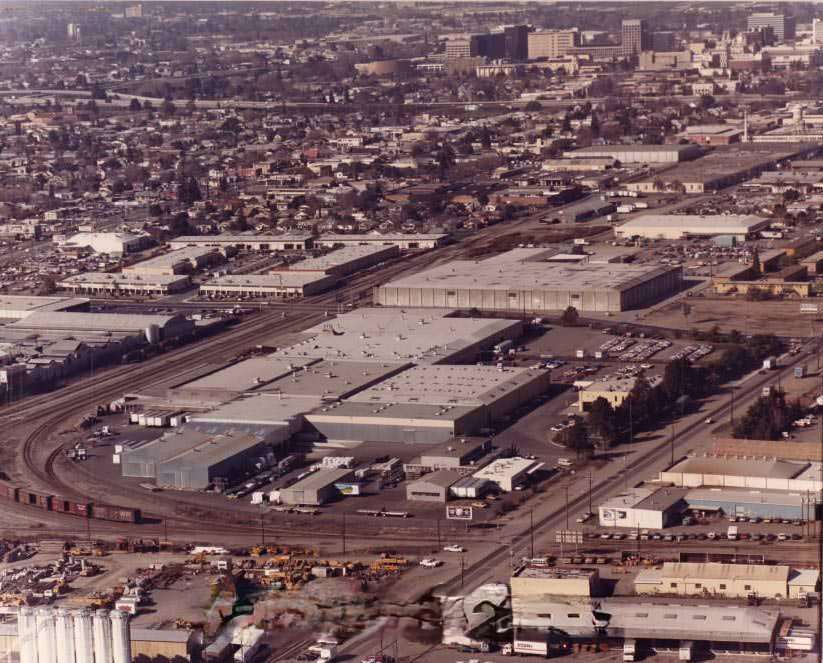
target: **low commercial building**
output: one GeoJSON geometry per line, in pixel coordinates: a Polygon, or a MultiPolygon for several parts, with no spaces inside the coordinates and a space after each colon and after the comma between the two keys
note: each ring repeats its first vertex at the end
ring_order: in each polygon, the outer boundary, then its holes
{"type": "Polygon", "coordinates": [[[679,461],[659,474],[659,481],[687,488],[724,488],[740,490],[773,491],[785,491],[800,494],[810,493],[817,494],[821,489],[821,464],[817,462],[782,460],[774,457],[735,456],[706,454],[693,455],[679,461]]]}
{"type": "Polygon", "coordinates": [[[703,150],[697,145],[596,145],[562,153],[564,158],[610,158],[618,161],[623,164],[657,164],[664,163],[668,164],[695,159],[703,154],[703,150]]]}
{"type": "Polygon", "coordinates": [[[695,596],[725,598],[746,598],[752,596],[775,599],[797,598],[801,592],[814,592],[819,576],[818,570],[795,570],[785,565],[767,565],[714,563],[664,562],[661,569],[646,569],[639,572],[635,579],[635,593],[639,595],[660,595],[695,596]]]}
{"type": "Polygon", "coordinates": [[[518,612],[528,611],[530,603],[539,602],[549,597],[568,596],[589,597],[598,595],[600,588],[599,574],[597,569],[583,568],[570,569],[538,567],[527,564],[515,570],[510,580],[512,610],[518,612]]]}
{"type": "Polygon", "coordinates": [[[528,476],[536,471],[542,466],[540,462],[517,457],[498,459],[474,473],[474,478],[488,481],[494,484],[503,492],[510,492],[526,481],[528,476]]]}
{"type": "Polygon", "coordinates": [[[491,440],[487,438],[460,438],[439,444],[425,451],[421,456],[410,463],[404,464],[404,472],[407,477],[417,477],[430,472],[445,469],[457,471],[463,474],[471,473],[475,468],[473,463],[478,460],[491,449],[491,440]]]}
{"type": "Polygon", "coordinates": [[[194,332],[194,323],[181,315],[152,315],[105,313],[85,313],[69,311],[46,311],[34,313],[7,326],[7,329],[33,331],[40,333],[65,333],[101,332],[113,335],[138,335],[143,337],[146,342],[153,343],[186,335],[194,332]]]}
{"type": "MultiPolygon", "coordinates": [[[[578,406],[581,411],[588,411],[593,403],[600,398],[605,399],[614,408],[619,407],[629,396],[640,378],[631,377],[594,381],[591,385],[582,389],[578,392],[578,406]]],[[[660,375],[641,378],[646,380],[651,387],[659,385],[663,379],[660,375]]]]}
{"type": "Polygon", "coordinates": [[[199,293],[210,298],[258,298],[265,299],[269,298],[288,299],[309,296],[324,292],[336,286],[337,278],[316,272],[279,271],[271,274],[229,275],[220,276],[200,286],[199,293]]]}
{"type": "Polygon", "coordinates": [[[424,476],[417,480],[408,482],[406,488],[406,499],[410,501],[416,501],[444,503],[448,500],[450,493],[450,488],[463,477],[462,473],[452,470],[437,470],[424,476]]]}
{"type": "Polygon", "coordinates": [[[66,277],[57,283],[58,288],[79,294],[114,296],[127,295],[148,295],[163,296],[184,291],[191,286],[190,277],[183,275],[146,274],[131,272],[114,273],[100,272],[89,272],[66,277]]]}
{"type": "Polygon", "coordinates": [[[169,245],[174,249],[182,248],[190,246],[201,246],[225,248],[231,247],[240,250],[273,251],[301,251],[310,249],[313,245],[313,237],[309,234],[257,235],[238,235],[222,234],[215,235],[180,236],[169,241],[169,245]]]}
{"type": "Polygon", "coordinates": [[[217,248],[205,246],[191,246],[174,250],[148,259],[123,268],[123,273],[147,276],[169,276],[181,274],[188,274],[225,261],[226,255],[217,248]]]}
{"type": "Polygon", "coordinates": [[[332,500],[340,494],[339,489],[334,484],[351,482],[354,477],[354,472],[350,470],[341,468],[333,469],[320,469],[289,487],[280,490],[279,500],[282,504],[316,506],[320,506],[332,500]]]}
{"type": "Polygon", "coordinates": [[[813,519],[813,511],[816,498],[812,493],[724,488],[696,488],[689,491],[684,498],[690,510],[699,512],[720,513],[748,518],[755,517],[759,518],[801,520],[813,519]]]}
{"type": "Polygon", "coordinates": [[[688,127],[678,135],[679,137],[700,145],[710,146],[723,145],[727,145],[740,142],[743,133],[741,129],[735,125],[723,124],[718,124],[714,125],[694,125],[688,127]]]}
{"type": "Polygon", "coordinates": [[[661,488],[644,486],[631,489],[608,499],[598,507],[599,525],[603,527],[612,527],[650,529],[661,529],[676,523],[687,506],[685,499],[688,490],[681,488],[661,488]]]}
{"type": "Polygon", "coordinates": [[[113,232],[83,232],[66,237],[55,237],[54,241],[61,250],[74,252],[85,251],[92,251],[96,253],[112,255],[122,255],[139,251],[150,244],[149,236],[134,235],[129,233],[113,232]]]}
{"type": "Polygon", "coordinates": [[[691,237],[733,236],[741,242],[769,226],[769,219],[751,215],[714,215],[706,216],[682,214],[663,215],[655,214],[644,214],[614,228],[615,238],[626,239],[637,237],[651,239],[681,240],[691,237]]]}
{"type": "Polygon", "coordinates": [[[133,658],[145,657],[151,660],[162,657],[167,660],[184,659],[191,660],[198,646],[197,631],[182,629],[171,629],[137,628],[131,625],[130,629],[131,637],[131,654],[133,658]]]}
{"type": "Polygon", "coordinates": [[[38,312],[48,312],[67,311],[72,312],[84,311],[89,308],[89,300],[85,298],[72,297],[11,295],[1,294],[0,299],[0,318],[7,320],[19,320],[38,312]]]}
{"type": "Polygon", "coordinates": [[[325,234],[315,241],[319,246],[332,247],[339,245],[348,246],[353,245],[372,246],[389,245],[396,246],[403,250],[432,249],[446,244],[451,235],[444,233],[430,233],[426,234],[325,234]]]}
{"type": "Polygon", "coordinates": [[[823,251],[819,251],[799,261],[801,265],[807,268],[808,273],[818,275],[823,274],[823,251]]]}
{"type": "Polygon", "coordinates": [[[523,324],[520,320],[456,317],[454,309],[419,309],[409,308],[402,311],[380,308],[361,308],[356,311],[343,314],[300,333],[297,342],[274,353],[277,357],[302,359],[319,358],[334,361],[412,362],[418,364],[462,363],[473,362],[483,351],[490,350],[498,343],[519,338],[523,332],[523,324]]]}
{"type": "Polygon", "coordinates": [[[641,601],[607,598],[586,599],[554,597],[528,603],[522,610],[513,610],[513,621],[516,634],[524,629],[535,629],[542,633],[544,647],[548,631],[563,633],[572,640],[601,641],[605,637],[615,644],[631,640],[641,649],[658,645],[687,651],[690,660],[713,649],[742,655],[753,654],[769,655],[773,653],[781,619],[779,611],[736,605],[687,605],[654,602],[647,598],[641,601]]]}
{"type": "Polygon", "coordinates": [[[318,257],[308,258],[292,264],[285,270],[279,270],[274,273],[317,272],[341,278],[399,256],[400,250],[396,244],[385,245],[379,244],[349,244],[318,257]]]}
{"type": "Polygon", "coordinates": [[[505,268],[496,261],[454,261],[390,282],[375,289],[375,301],[382,306],[472,308],[484,311],[515,311],[520,313],[557,311],[572,306],[581,312],[617,312],[649,305],[679,290],[682,279],[682,268],[660,266],[592,263],[579,265],[548,262],[544,259],[527,260],[506,262],[505,268]]]}

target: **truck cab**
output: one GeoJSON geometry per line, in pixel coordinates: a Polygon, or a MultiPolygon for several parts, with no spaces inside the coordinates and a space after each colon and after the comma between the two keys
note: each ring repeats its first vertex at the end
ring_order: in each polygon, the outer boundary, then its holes
{"type": "Polygon", "coordinates": [[[632,639],[628,639],[624,641],[623,650],[623,659],[624,663],[628,663],[636,661],[636,656],[637,652],[636,641],[632,639]]]}

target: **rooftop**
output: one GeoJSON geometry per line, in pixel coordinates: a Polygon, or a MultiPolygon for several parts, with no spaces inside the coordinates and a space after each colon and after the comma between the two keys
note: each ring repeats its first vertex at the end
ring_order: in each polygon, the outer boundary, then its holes
{"type": "Polygon", "coordinates": [[[433,484],[443,488],[449,488],[462,478],[463,478],[463,474],[455,470],[441,469],[424,475],[419,479],[409,483],[415,483],[420,482],[433,484]]]}
{"type": "Polygon", "coordinates": [[[808,463],[787,461],[774,458],[741,457],[727,456],[691,456],[677,463],[665,472],[670,472],[690,474],[701,474],[761,477],[779,479],[787,479],[794,478],[808,467],[808,463]]]}
{"type": "Polygon", "coordinates": [[[501,337],[514,337],[519,335],[521,325],[520,321],[485,318],[465,318],[447,317],[453,310],[368,308],[350,312],[306,330],[302,335],[304,340],[274,353],[280,357],[314,357],[332,360],[344,360],[431,363],[444,362],[467,349],[491,339],[489,345],[501,337]]]}
{"type": "Polygon", "coordinates": [[[536,461],[517,457],[496,459],[488,465],[473,474],[474,477],[480,479],[487,479],[493,481],[503,478],[517,475],[523,472],[526,472],[540,464],[536,461]]]}
{"type": "Polygon", "coordinates": [[[789,566],[783,565],[726,564],[717,563],[664,562],[662,570],[662,577],[675,577],[700,579],[759,580],[778,580],[786,582],[789,576],[789,566]]]}
{"type": "Polygon", "coordinates": [[[556,579],[590,579],[597,576],[599,572],[595,569],[583,568],[555,568],[530,566],[528,564],[514,571],[513,576],[518,578],[539,579],[549,580],[556,579]]]}
{"type": "Polygon", "coordinates": [[[305,259],[290,265],[287,271],[314,271],[325,272],[345,264],[368,257],[386,253],[388,259],[388,253],[392,251],[397,252],[396,247],[379,245],[362,245],[352,244],[334,250],[329,253],[317,257],[305,259]]]}
{"type": "Polygon", "coordinates": [[[341,468],[331,468],[327,469],[320,469],[289,487],[288,490],[317,490],[337,482],[344,481],[353,475],[352,470],[341,468]]]}
{"type": "Polygon", "coordinates": [[[392,420],[398,422],[414,422],[416,426],[430,425],[435,426],[444,426],[461,419],[477,409],[477,405],[452,405],[448,406],[417,403],[383,403],[379,404],[346,400],[341,402],[324,405],[307,414],[306,418],[310,421],[314,419],[343,419],[358,418],[392,420]]]}
{"type": "Polygon", "coordinates": [[[184,316],[172,315],[97,313],[67,312],[56,311],[54,312],[36,312],[23,319],[14,322],[9,326],[24,329],[37,329],[73,331],[132,332],[143,331],[152,325],[157,325],[161,330],[172,322],[185,320],[184,316]]]}
{"type": "Polygon", "coordinates": [[[179,236],[168,242],[172,245],[214,243],[230,244],[259,243],[272,242],[270,243],[293,242],[303,242],[313,237],[308,233],[288,233],[280,235],[263,234],[259,235],[247,234],[249,235],[237,234],[203,235],[187,236],[179,236]]]}
{"type": "Polygon", "coordinates": [[[681,501],[689,491],[684,488],[673,488],[669,487],[663,488],[649,486],[634,487],[627,491],[611,497],[601,504],[599,508],[608,509],[636,509],[665,510],[681,501]]]}
{"type": "Polygon", "coordinates": [[[252,357],[225,367],[192,381],[178,386],[188,390],[243,391],[260,387],[302,368],[315,361],[310,359],[302,360],[280,358],[268,356],[262,357],[252,357]]]}
{"type": "Polygon", "coordinates": [[[351,400],[358,402],[379,403],[422,403],[442,405],[478,405],[491,403],[535,380],[548,376],[547,372],[525,368],[508,368],[500,369],[488,366],[436,364],[412,367],[353,396],[351,400]]]}
{"type": "Polygon", "coordinates": [[[255,394],[236,399],[220,406],[206,413],[191,415],[189,421],[197,423],[238,424],[265,426],[286,426],[291,424],[291,420],[319,406],[321,402],[319,398],[303,397],[284,397],[272,394],[255,394]]]}
{"type": "Polygon", "coordinates": [[[161,274],[139,274],[128,272],[111,273],[107,272],[86,272],[61,278],[60,283],[75,284],[93,284],[112,285],[116,284],[127,285],[159,285],[164,286],[178,283],[187,279],[185,275],[161,274]]]}
{"type": "Polygon", "coordinates": [[[765,504],[777,506],[787,506],[801,508],[806,504],[807,498],[805,492],[790,492],[779,490],[757,490],[741,488],[737,489],[731,488],[705,487],[688,490],[685,499],[692,506],[704,503],[732,503],[742,506],[748,504],[765,504]]]}
{"type": "Polygon", "coordinates": [[[267,274],[231,275],[223,275],[208,281],[204,286],[241,286],[264,287],[302,287],[308,284],[328,280],[330,277],[316,271],[290,271],[286,270],[267,274]]]}
{"type": "Polygon", "coordinates": [[[709,232],[717,234],[732,234],[744,232],[749,233],[768,225],[768,219],[753,215],[719,215],[659,214],[645,214],[628,221],[620,226],[621,230],[636,228],[641,229],[653,229],[657,228],[668,229],[672,228],[681,230],[688,234],[699,234],[709,232]]]}

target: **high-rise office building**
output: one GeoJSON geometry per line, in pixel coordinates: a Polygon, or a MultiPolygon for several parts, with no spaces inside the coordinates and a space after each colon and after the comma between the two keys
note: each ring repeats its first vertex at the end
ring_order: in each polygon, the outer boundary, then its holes
{"type": "Polygon", "coordinates": [[[67,26],[67,35],[69,39],[76,40],[80,39],[80,26],[74,23],[68,23],[67,26]]]}
{"type": "Polygon", "coordinates": [[[795,17],[771,12],[759,12],[750,14],[747,20],[747,31],[754,32],[770,27],[773,31],[776,39],[780,42],[794,39],[796,35],[796,24],[795,17]]]}
{"type": "Polygon", "coordinates": [[[528,33],[528,58],[530,59],[563,57],[570,49],[580,45],[580,33],[576,30],[550,30],[528,33]]]}
{"type": "Polygon", "coordinates": [[[142,9],[142,5],[138,4],[136,5],[130,6],[125,9],[125,18],[142,18],[143,13],[142,9]]]}
{"type": "Polygon", "coordinates": [[[823,44],[823,20],[818,18],[814,18],[812,23],[813,31],[813,44],[818,45],[823,44]]]}
{"type": "Polygon", "coordinates": [[[676,50],[676,43],[675,34],[672,32],[653,32],[650,36],[650,50],[658,52],[671,52],[676,50]]]}
{"type": "Polygon", "coordinates": [[[447,59],[457,59],[477,56],[477,44],[475,38],[457,38],[455,39],[448,39],[445,44],[445,54],[447,59]]]}
{"type": "Polygon", "coordinates": [[[524,61],[528,59],[528,37],[529,31],[526,25],[505,26],[503,34],[505,57],[510,60],[515,61],[524,61]]]}
{"type": "Polygon", "coordinates": [[[621,28],[621,55],[628,57],[638,54],[645,50],[649,50],[649,37],[645,21],[641,19],[627,19],[622,21],[621,28]]]}

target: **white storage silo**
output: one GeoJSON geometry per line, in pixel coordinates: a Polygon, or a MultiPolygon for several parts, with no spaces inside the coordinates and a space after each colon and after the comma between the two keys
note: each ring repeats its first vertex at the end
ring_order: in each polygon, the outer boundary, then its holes
{"type": "Polygon", "coordinates": [[[20,663],[38,663],[38,654],[36,620],[33,608],[23,607],[18,610],[18,639],[20,655],[20,663]]]}
{"type": "Polygon", "coordinates": [[[129,617],[126,613],[119,610],[112,610],[110,614],[111,620],[112,641],[113,663],[131,663],[131,643],[129,617]]]}
{"type": "Polygon", "coordinates": [[[82,609],[74,612],[74,616],[75,649],[76,663],[94,663],[94,646],[93,625],[92,612],[88,609],[82,609]]]}
{"type": "Polygon", "coordinates": [[[112,652],[112,626],[108,610],[102,609],[97,609],[94,614],[93,625],[94,629],[94,663],[113,663],[112,652]]]}
{"type": "Polygon", "coordinates": [[[44,607],[38,609],[36,614],[37,644],[38,663],[56,663],[55,615],[53,610],[49,608],[44,607]]]}
{"type": "Polygon", "coordinates": [[[75,631],[73,614],[65,609],[58,609],[55,614],[56,659],[58,663],[76,663],[75,654],[75,631]]]}

